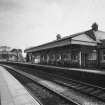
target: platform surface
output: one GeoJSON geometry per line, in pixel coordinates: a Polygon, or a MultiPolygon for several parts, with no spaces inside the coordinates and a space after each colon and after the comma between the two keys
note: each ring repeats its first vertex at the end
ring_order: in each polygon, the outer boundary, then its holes
{"type": "Polygon", "coordinates": [[[0,66],[0,97],[1,103],[0,105],[40,105],[29,93],[24,87],[24,86],[21,85],[18,80],[17,80],[4,68],[0,66]]]}

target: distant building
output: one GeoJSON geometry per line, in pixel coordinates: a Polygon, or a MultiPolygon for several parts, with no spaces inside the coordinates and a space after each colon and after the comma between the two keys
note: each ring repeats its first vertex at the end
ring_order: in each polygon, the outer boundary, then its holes
{"type": "Polygon", "coordinates": [[[18,62],[22,61],[23,63],[24,59],[22,54],[22,50],[20,49],[13,49],[7,46],[0,46],[0,60],[3,61],[20,61],[18,62]]]}
{"type": "Polygon", "coordinates": [[[6,46],[0,46],[0,60],[8,60],[9,59],[9,55],[11,55],[10,50],[12,49],[10,47],[6,46]]]}

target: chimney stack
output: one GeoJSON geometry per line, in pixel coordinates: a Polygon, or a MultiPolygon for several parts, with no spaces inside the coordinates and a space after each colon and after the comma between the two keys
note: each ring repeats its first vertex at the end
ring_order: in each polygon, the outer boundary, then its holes
{"type": "Polygon", "coordinates": [[[93,31],[98,31],[98,24],[96,22],[91,25],[93,26],[91,26],[93,31]]]}
{"type": "Polygon", "coordinates": [[[60,40],[61,39],[61,35],[59,34],[56,35],[57,40],[60,40]]]}

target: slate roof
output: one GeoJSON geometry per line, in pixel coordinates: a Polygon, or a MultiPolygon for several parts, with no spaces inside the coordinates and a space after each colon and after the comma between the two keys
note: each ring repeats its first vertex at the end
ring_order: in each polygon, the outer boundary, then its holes
{"type": "MultiPolygon", "coordinates": [[[[91,29],[83,32],[82,32],[74,34],[61,38],[62,39],[52,41],[38,46],[25,49],[24,52],[38,51],[41,50],[51,48],[58,47],[70,44],[70,40],[73,40],[71,39],[77,36],[84,34],[88,36],[92,39],[93,39],[93,43],[99,43],[100,38],[98,41],[97,37],[97,35],[99,39],[99,37],[98,33],[101,32],[102,33],[102,31],[99,31],[97,32],[91,29]]],[[[105,33],[105,32],[103,32],[104,35],[105,33]]],[[[83,41],[81,40],[80,40],[81,42],[83,41]]]]}

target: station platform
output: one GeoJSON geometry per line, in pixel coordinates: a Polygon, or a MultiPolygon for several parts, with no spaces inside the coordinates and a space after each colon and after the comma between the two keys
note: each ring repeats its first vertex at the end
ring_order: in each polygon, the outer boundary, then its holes
{"type": "Polygon", "coordinates": [[[6,69],[0,66],[0,105],[40,105],[40,103],[38,103],[38,101],[33,98],[30,94],[20,82],[19,84],[19,81],[14,78],[6,69]]]}

